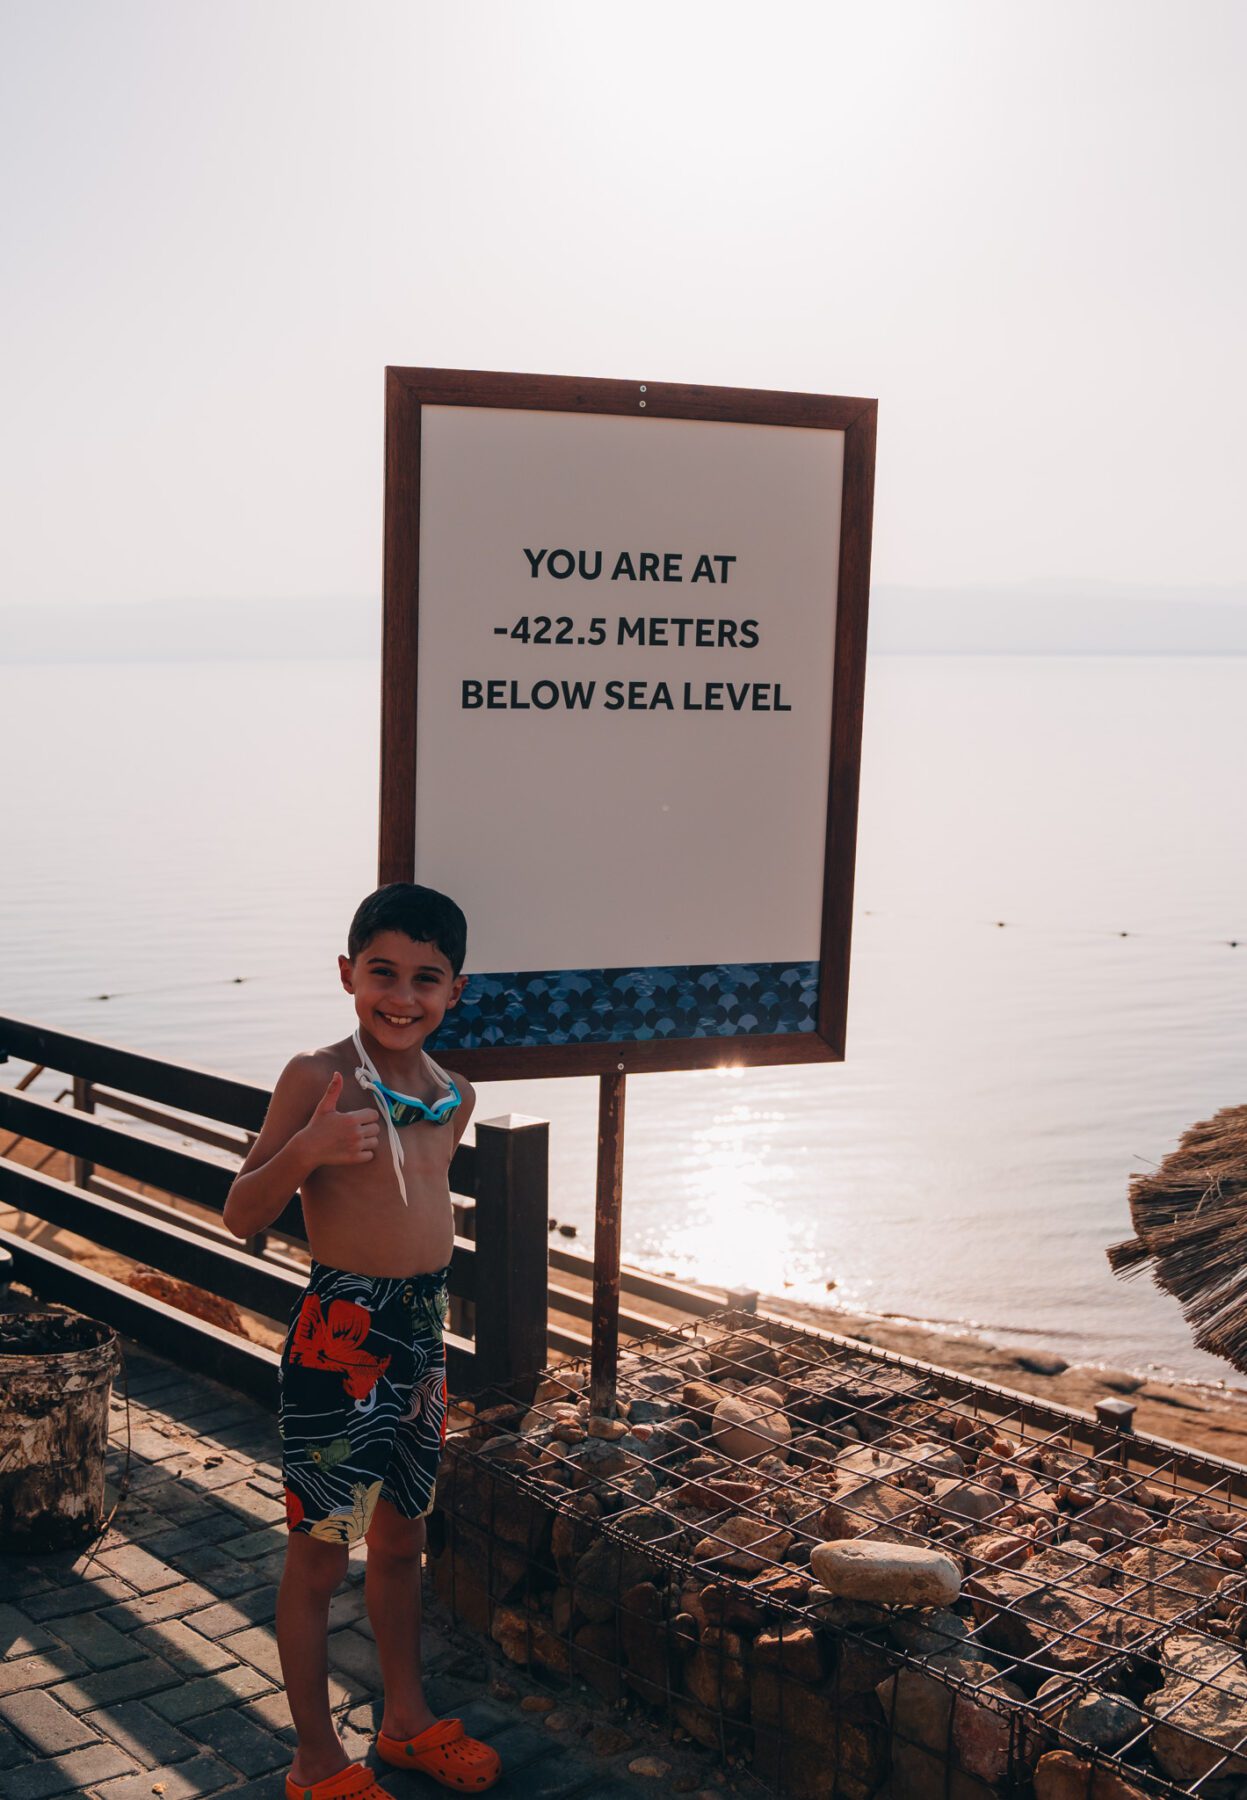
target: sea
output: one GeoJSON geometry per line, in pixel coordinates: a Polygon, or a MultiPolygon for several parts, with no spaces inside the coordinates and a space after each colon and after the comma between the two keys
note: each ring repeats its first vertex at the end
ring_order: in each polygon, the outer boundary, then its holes
{"type": "MultiPolygon", "coordinates": [[[[627,1099],[622,1249],[628,1262],[678,1277],[919,1320],[1146,1373],[1243,1385],[1228,1365],[1195,1349],[1178,1305],[1149,1281],[1114,1278],[1105,1250],[1131,1233],[1127,1196],[1131,1172],[1155,1168],[1188,1125],[1247,1098],[1247,657],[881,655],[868,666],[847,1059],[841,1064],[630,1076],[627,1099]]],[[[334,965],[355,903],[375,884],[379,698],[375,661],[38,663],[0,667],[5,770],[0,795],[0,1011],[270,1084],[291,1052],[346,1034],[352,1020],[334,965]]],[[[522,1112],[551,1121],[551,1210],[588,1251],[592,1238],[597,1083],[586,1078],[483,1085],[477,1116],[522,1112]]]]}

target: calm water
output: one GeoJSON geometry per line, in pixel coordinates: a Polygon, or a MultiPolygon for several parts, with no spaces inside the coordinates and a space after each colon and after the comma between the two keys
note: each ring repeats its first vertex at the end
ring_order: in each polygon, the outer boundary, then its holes
{"type": "MultiPolygon", "coordinates": [[[[1010,1333],[1087,1358],[1216,1379],[1229,1368],[1194,1351],[1177,1305],[1150,1286],[1111,1278],[1104,1247],[1128,1234],[1127,1176],[1163,1157],[1185,1125],[1245,1096],[1247,944],[1247,858],[1241,803],[1247,775],[1247,659],[891,658],[873,661],[868,687],[849,1058],[841,1067],[635,1077],[629,1082],[624,1254],[656,1269],[822,1300],[832,1279],[843,1302],[1010,1333]]],[[[270,1082],[288,1054],[349,1029],[334,963],[354,903],[374,884],[378,675],[372,663],[0,668],[7,776],[0,791],[0,1009],[270,1082]]],[[[526,1111],[552,1119],[553,1211],[591,1234],[597,1088],[589,1080],[494,1084],[482,1091],[481,1114],[526,1111]]]]}

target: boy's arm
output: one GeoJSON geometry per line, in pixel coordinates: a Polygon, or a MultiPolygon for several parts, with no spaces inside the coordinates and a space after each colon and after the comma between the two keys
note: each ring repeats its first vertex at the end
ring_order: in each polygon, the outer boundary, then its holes
{"type": "Polygon", "coordinates": [[[476,1101],[476,1093],[471,1084],[460,1075],[455,1077],[462,1099],[462,1105],[457,1110],[453,1120],[454,1135],[452,1152],[458,1149],[473,1112],[476,1101]]]}
{"type": "Polygon", "coordinates": [[[245,1239],[267,1228],[281,1213],[290,1199],[317,1167],[370,1161],[381,1129],[378,1116],[372,1107],[352,1112],[337,1112],[343,1078],[324,1057],[300,1056],[289,1063],[276,1084],[261,1132],[245,1158],[226,1198],[222,1221],[234,1235],[245,1239]]]}

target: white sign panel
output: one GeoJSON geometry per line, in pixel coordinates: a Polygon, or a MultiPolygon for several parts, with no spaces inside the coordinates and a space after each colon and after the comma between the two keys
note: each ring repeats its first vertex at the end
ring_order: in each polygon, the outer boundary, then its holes
{"type": "Polygon", "coordinates": [[[826,905],[828,791],[832,748],[846,431],[693,417],[425,402],[420,417],[413,878],[452,894],[469,915],[469,992],[439,1033],[439,1047],[542,1046],[765,1038],[815,1032],[826,905]]]}

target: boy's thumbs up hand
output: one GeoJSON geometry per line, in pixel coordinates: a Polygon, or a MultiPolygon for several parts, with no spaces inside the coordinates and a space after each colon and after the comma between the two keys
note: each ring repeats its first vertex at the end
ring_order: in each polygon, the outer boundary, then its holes
{"type": "Polygon", "coordinates": [[[371,1160],[380,1136],[380,1121],[377,1111],[371,1106],[353,1111],[337,1111],[337,1103],[343,1091],[342,1073],[335,1070],[302,1135],[312,1168],[363,1163],[371,1160]]]}
{"type": "Polygon", "coordinates": [[[314,1117],[319,1117],[336,1110],[337,1101],[341,1094],[343,1085],[343,1079],[340,1071],[335,1071],[332,1076],[325,1091],[314,1112],[314,1117]]]}

